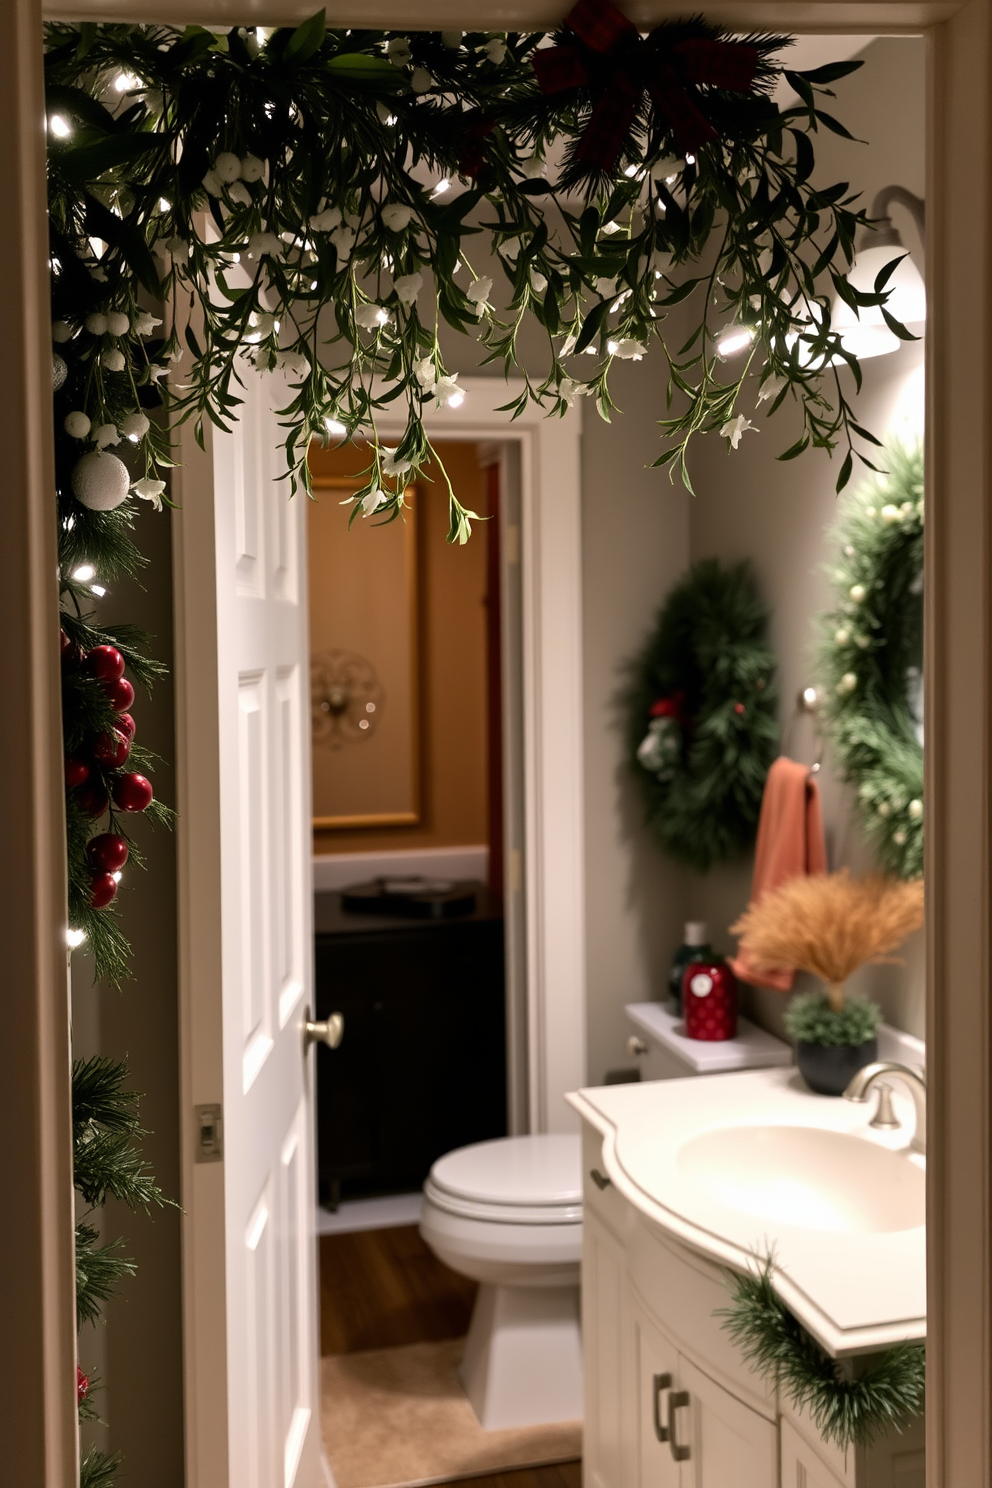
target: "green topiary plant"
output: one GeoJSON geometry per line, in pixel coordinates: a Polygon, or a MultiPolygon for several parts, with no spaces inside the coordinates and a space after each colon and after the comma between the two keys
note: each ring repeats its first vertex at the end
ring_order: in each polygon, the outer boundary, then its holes
{"type": "Polygon", "coordinates": [[[784,1014],[784,1021],[787,1032],[797,1042],[813,1043],[829,1047],[846,1046],[857,1048],[876,1037],[882,1014],[879,1005],[858,997],[847,997],[841,1011],[832,1010],[826,992],[816,991],[796,994],[791,1000],[784,1014]]]}

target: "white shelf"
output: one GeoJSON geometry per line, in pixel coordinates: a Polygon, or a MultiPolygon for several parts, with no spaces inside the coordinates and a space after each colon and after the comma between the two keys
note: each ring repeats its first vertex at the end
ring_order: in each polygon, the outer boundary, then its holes
{"type": "Polygon", "coordinates": [[[660,1044],[686,1067],[686,1073],[705,1074],[792,1065],[793,1053],[789,1045],[739,1015],[737,1036],[733,1039],[713,1042],[690,1039],[686,1036],[684,1018],[669,1011],[667,1007],[657,1002],[626,1004],[625,1012],[635,1026],[650,1039],[660,1044]]]}

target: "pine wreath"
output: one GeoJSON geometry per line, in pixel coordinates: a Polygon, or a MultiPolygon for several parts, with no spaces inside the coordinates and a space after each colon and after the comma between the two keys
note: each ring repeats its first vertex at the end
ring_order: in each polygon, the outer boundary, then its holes
{"type": "Polygon", "coordinates": [[[837,606],[822,618],[821,672],[826,685],[826,726],[846,779],[854,785],[863,826],[884,869],[903,878],[917,877],[922,871],[923,825],[922,661],[924,480],[922,445],[891,444],[886,451],[887,473],[874,476],[845,500],[834,536],[839,552],[830,573],[837,595],[837,606]]]}
{"type": "Polygon", "coordinates": [[[765,638],[769,618],[747,561],[726,568],[716,559],[703,559],[692,566],[669,594],[641,657],[635,662],[627,698],[629,752],[644,795],[646,821],[664,851],[700,872],[741,855],[754,839],[765,779],[777,744],[776,695],[771,684],[775,658],[765,638]]]}
{"type": "Polygon", "coordinates": [[[922,1344],[902,1343],[847,1369],[826,1353],[776,1296],[772,1283],[773,1261],[766,1257],[753,1272],[728,1277],[733,1304],[719,1313],[723,1325],[750,1364],[762,1375],[771,1380],[796,1408],[807,1410],[822,1437],[844,1450],[853,1445],[866,1445],[891,1430],[898,1430],[923,1409],[926,1358],[922,1344]]]}

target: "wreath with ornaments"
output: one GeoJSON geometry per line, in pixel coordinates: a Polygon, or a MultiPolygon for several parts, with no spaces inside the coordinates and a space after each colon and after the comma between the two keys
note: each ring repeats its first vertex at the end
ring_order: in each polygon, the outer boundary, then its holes
{"type": "Polygon", "coordinates": [[[703,559],[692,566],[669,594],[641,656],[634,664],[628,695],[628,738],[631,761],[643,795],[646,822],[663,851],[699,872],[740,856],[754,841],[764,784],[777,745],[776,696],[772,681],[776,662],[766,639],[769,616],[747,561],[726,568],[716,559],[703,559]]]}
{"type": "Polygon", "coordinates": [[[821,668],[826,694],[824,712],[826,728],[846,779],[853,785],[864,830],[884,870],[906,879],[921,875],[923,863],[923,717],[922,694],[924,473],[922,444],[893,444],[886,448],[885,473],[876,474],[846,499],[834,534],[838,552],[829,572],[836,593],[837,605],[822,618],[821,668]]]}

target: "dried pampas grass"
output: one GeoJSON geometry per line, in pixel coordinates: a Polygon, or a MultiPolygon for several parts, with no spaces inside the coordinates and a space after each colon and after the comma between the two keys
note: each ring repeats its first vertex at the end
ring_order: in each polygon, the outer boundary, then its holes
{"type": "Polygon", "coordinates": [[[814,973],[826,983],[830,1007],[838,1013],[844,1008],[842,984],[860,965],[894,959],[889,954],[923,923],[923,880],[901,881],[878,874],[853,879],[846,869],[833,873],[798,877],[765,894],[730,927],[760,969],[786,966],[814,973]]]}

